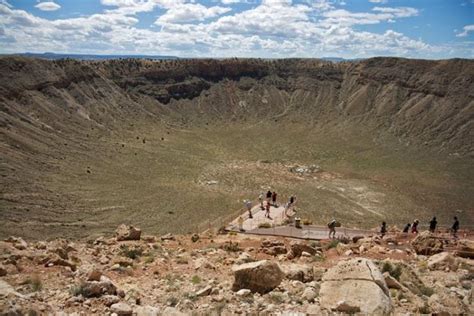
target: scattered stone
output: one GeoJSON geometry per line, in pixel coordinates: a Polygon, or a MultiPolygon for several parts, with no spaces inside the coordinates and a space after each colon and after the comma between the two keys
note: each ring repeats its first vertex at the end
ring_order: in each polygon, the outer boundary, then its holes
{"type": "Polygon", "coordinates": [[[101,296],[105,294],[114,295],[116,294],[117,290],[116,286],[111,282],[111,280],[104,276],[100,276],[100,281],[86,281],[79,286],[82,288],[81,293],[84,297],[97,297],[101,296]]]}
{"type": "Polygon", "coordinates": [[[100,281],[101,275],[102,277],[102,272],[96,269],[92,269],[92,270],[88,272],[87,277],[87,281],[100,281]]]}
{"type": "Polygon", "coordinates": [[[252,291],[248,289],[241,289],[236,292],[237,297],[238,296],[243,297],[251,295],[252,291]]]}
{"type": "Polygon", "coordinates": [[[64,266],[68,267],[73,271],[77,270],[76,269],[76,265],[73,263],[58,256],[59,255],[55,255],[51,258],[49,258],[49,260],[45,263],[45,267],[60,266],[64,266]]]}
{"type": "Polygon", "coordinates": [[[390,298],[388,289],[382,274],[374,263],[370,260],[363,258],[351,259],[353,260],[339,262],[337,265],[329,269],[323,276],[323,281],[320,291],[320,303],[322,307],[331,311],[337,311],[349,313],[361,312],[368,314],[389,314],[392,310],[392,304],[390,298]]]}
{"type": "Polygon", "coordinates": [[[388,287],[388,288],[397,289],[399,290],[403,288],[403,286],[394,278],[387,272],[384,272],[383,275],[386,283],[388,287]]]}
{"type": "Polygon", "coordinates": [[[119,302],[120,302],[120,297],[119,297],[115,295],[103,295],[100,299],[100,300],[105,306],[110,307],[110,306],[119,302]]]}
{"type": "Polygon", "coordinates": [[[302,256],[303,252],[306,252],[309,256],[313,256],[317,253],[318,249],[315,248],[303,243],[299,242],[292,242],[290,245],[290,250],[287,255],[287,258],[291,260],[292,259],[302,256]]]}
{"type": "Polygon", "coordinates": [[[474,241],[470,240],[461,240],[455,252],[455,255],[461,257],[470,259],[474,259],[474,241]]]}
{"type": "Polygon", "coordinates": [[[285,277],[290,280],[297,280],[303,282],[308,282],[313,281],[313,269],[310,265],[306,265],[290,264],[292,265],[284,266],[283,269],[285,273],[285,277]]]}
{"type": "Polygon", "coordinates": [[[122,302],[114,304],[110,306],[110,308],[112,312],[117,314],[119,316],[131,316],[133,312],[132,308],[127,304],[122,302]]]}
{"type": "Polygon", "coordinates": [[[275,240],[263,240],[261,244],[260,252],[264,253],[269,255],[276,256],[280,254],[286,254],[287,250],[283,242],[275,240]]]}
{"type": "Polygon", "coordinates": [[[316,298],[318,294],[315,289],[311,287],[306,287],[308,288],[305,288],[302,294],[302,297],[306,300],[310,302],[314,302],[315,297],[316,298]]]}
{"type": "Polygon", "coordinates": [[[458,259],[449,253],[447,252],[443,252],[434,255],[429,258],[427,264],[428,268],[432,270],[444,270],[447,268],[454,271],[457,270],[458,264],[458,259]]]}
{"type": "Polygon", "coordinates": [[[140,240],[141,232],[141,230],[130,225],[121,224],[117,229],[116,232],[116,240],[119,241],[136,240],[140,240]]]}
{"type": "Polygon", "coordinates": [[[419,255],[431,255],[439,253],[443,251],[443,244],[442,240],[438,237],[426,231],[419,234],[411,243],[415,251],[419,255]]]}
{"type": "Polygon", "coordinates": [[[236,264],[240,264],[247,263],[255,261],[254,260],[247,252],[243,252],[236,260],[235,262],[236,264]]]}
{"type": "Polygon", "coordinates": [[[171,240],[169,241],[173,240],[172,241],[176,240],[176,239],[174,235],[170,233],[169,233],[167,234],[166,234],[160,237],[160,238],[162,241],[171,240]]]}
{"type": "Polygon", "coordinates": [[[148,306],[148,305],[146,306],[136,306],[134,310],[134,312],[136,315],[137,316],[156,316],[160,315],[160,309],[156,307],[148,306]]]}
{"type": "Polygon", "coordinates": [[[253,292],[257,292],[263,294],[272,290],[280,284],[284,276],[283,272],[277,263],[266,260],[253,262],[235,266],[233,267],[234,279],[233,290],[237,291],[240,289],[249,289],[253,292]]]}
{"type": "Polygon", "coordinates": [[[198,297],[207,296],[211,294],[213,288],[211,287],[213,286],[206,286],[206,287],[196,292],[196,296],[198,297]]]}
{"type": "Polygon", "coordinates": [[[7,275],[8,273],[7,269],[2,265],[0,263],[0,277],[7,275]]]}
{"type": "Polygon", "coordinates": [[[192,242],[194,242],[194,243],[198,241],[200,238],[198,234],[193,234],[191,237],[192,242]]]}

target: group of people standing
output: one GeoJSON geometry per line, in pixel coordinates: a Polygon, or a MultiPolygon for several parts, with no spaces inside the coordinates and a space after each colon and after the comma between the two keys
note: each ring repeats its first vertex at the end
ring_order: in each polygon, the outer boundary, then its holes
{"type": "MultiPolygon", "coordinates": [[[[265,210],[265,217],[271,219],[270,212],[270,206],[278,207],[277,198],[278,194],[274,191],[268,190],[266,193],[262,192],[259,194],[258,199],[260,206],[261,210],[265,210]]],[[[244,200],[244,205],[248,212],[249,218],[253,218],[252,211],[253,206],[251,200],[244,200]]],[[[287,210],[293,207],[296,202],[296,198],[293,194],[289,199],[288,203],[285,206],[285,215],[287,215],[287,210]]]]}
{"type": "MultiPolygon", "coordinates": [[[[413,223],[413,224],[408,223],[404,226],[403,233],[409,233],[410,231],[414,234],[418,234],[419,233],[418,229],[419,221],[418,219],[415,219],[413,223]]],[[[452,225],[450,230],[453,237],[457,238],[457,233],[459,229],[460,225],[459,221],[457,217],[458,216],[454,216],[454,220],[453,225],[452,225]]],[[[438,224],[437,218],[433,217],[429,223],[429,230],[432,234],[433,233],[435,232],[438,224]]],[[[386,234],[387,230],[385,221],[383,222],[381,226],[380,232],[383,237],[386,234]]]]}

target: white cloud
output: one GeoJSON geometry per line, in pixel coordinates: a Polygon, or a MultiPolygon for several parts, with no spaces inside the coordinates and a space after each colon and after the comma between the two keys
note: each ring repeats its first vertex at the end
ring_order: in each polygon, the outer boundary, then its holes
{"type": "Polygon", "coordinates": [[[55,11],[61,8],[62,7],[54,2],[49,1],[47,2],[42,2],[38,3],[35,7],[39,9],[39,10],[46,11],[55,11]]]}
{"type": "Polygon", "coordinates": [[[157,19],[156,24],[173,23],[190,23],[196,21],[204,21],[204,20],[216,17],[232,10],[229,8],[217,6],[210,7],[206,7],[200,4],[186,3],[188,4],[182,4],[176,5],[170,8],[161,16],[157,19]]]}
{"type": "Polygon", "coordinates": [[[384,4],[388,2],[388,0],[369,0],[369,2],[373,3],[377,3],[384,4]]]}
{"type": "Polygon", "coordinates": [[[464,37],[469,36],[467,35],[471,32],[474,32],[474,24],[470,25],[467,25],[463,27],[463,32],[460,33],[455,36],[459,37],[464,37]]]}
{"type": "MultiPolygon", "coordinates": [[[[380,34],[359,30],[354,26],[394,21],[417,15],[418,11],[412,8],[376,8],[366,12],[355,12],[337,9],[341,4],[341,0],[309,0],[305,2],[277,1],[266,1],[240,12],[235,12],[224,6],[204,6],[193,1],[179,0],[100,0],[105,7],[103,12],[76,18],[48,20],[6,5],[4,0],[0,0],[0,52],[43,51],[114,54],[167,54],[188,57],[228,57],[232,56],[253,57],[303,57],[338,56],[350,58],[380,55],[392,55],[410,57],[425,57],[434,53],[448,55],[448,47],[435,47],[392,30],[380,34]],[[140,17],[139,12],[155,13],[157,8],[164,9],[155,23],[160,27],[145,28],[137,26],[140,17]]],[[[466,55],[469,48],[467,44],[456,49],[466,55]]]]}

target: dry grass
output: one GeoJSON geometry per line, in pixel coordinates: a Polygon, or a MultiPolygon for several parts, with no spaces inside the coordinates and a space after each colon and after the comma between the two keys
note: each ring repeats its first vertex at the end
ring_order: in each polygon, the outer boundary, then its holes
{"type": "MultiPolygon", "coordinates": [[[[146,233],[153,234],[198,232],[209,227],[219,228],[228,215],[242,208],[242,199],[249,198],[255,201],[259,192],[270,187],[279,193],[279,203],[285,202],[290,195],[297,194],[299,216],[317,225],[324,225],[334,216],[346,226],[375,227],[383,220],[398,225],[412,221],[413,217],[430,218],[436,209],[439,222],[449,224],[453,211],[468,203],[474,186],[469,164],[460,159],[445,160],[424,152],[409,151],[390,137],[375,139],[369,134],[354,130],[344,130],[336,137],[334,131],[290,124],[244,126],[240,124],[179,130],[158,125],[143,124],[129,129],[121,134],[90,136],[91,140],[82,144],[85,149],[65,153],[66,159],[52,162],[57,166],[53,171],[42,172],[39,176],[44,187],[55,194],[58,201],[29,212],[29,218],[34,228],[23,232],[30,238],[49,236],[83,237],[110,232],[123,222],[140,226],[146,233]],[[318,164],[324,172],[301,176],[290,172],[288,167],[296,164],[305,165],[318,164]],[[215,185],[204,184],[212,180],[218,181],[215,185]]],[[[14,224],[3,234],[7,235],[20,229],[14,224]]]]}

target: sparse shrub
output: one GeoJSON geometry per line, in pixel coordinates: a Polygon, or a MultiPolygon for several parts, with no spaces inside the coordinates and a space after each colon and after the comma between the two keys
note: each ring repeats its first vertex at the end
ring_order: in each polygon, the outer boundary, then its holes
{"type": "Polygon", "coordinates": [[[311,225],[313,224],[312,220],[308,219],[303,219],[302,222],[303,225],[311,225]]]}
{"type": "Polygon", "coordinates": [[[384,262],[382,266],[382,273],[387,272],[394,278],[397,280],[400,280],[400,275],[401,277],[402,271],[401,266],[397,265],[393,266],[390,262],[384,262]]]}
{"type": "Polygon", "coordinates": [[[283,293],[275,292],[271,292],[269,295],[270,300],[274,303],[276,304],[280,304],[284,303],[284,298],[282,294],[283,293]]]}
{"type": "Polygon", "coordinates": [[[79,295],[85,296],[85,287],[83,283],[81,283],[76,285],[75,285],[70,288],[70,291],[71,295],[76,296],[81,296],[79,295]]]}
{"type": "Polygon", "coordinates": [[[195,284],[199,284],[201,282],[201,278],[197,275],[194,275],[191,280],[192,283],[195,284]]]}
{"type": "Polygon", "coordinates": [[[213,309],[214,313],[218,315],[221,315],[223,312],[226,306],[226,303],[224,302],[220,302],[216,304],[215,305],[213,309]]]}
{"type": "Polygon", "coordinates": [[[419,307],[418,312],[421,314],[431,314],[431,310],[428,304],[427,303],[426,301],[423,306],[419,307]]]}
{"type": "Polygon", "coordinates": [[[229,241],[225,243],[220,247],[224,250],[228,252],[237,252],[241,251],[241,247],[240,249],[239,244],[240,243],[229,241]]]}
{"type": "Polygon", "coordinates": [[[177,257],[176,259],[176,263],[181,264],[188,264],[188,258],[184,257],[177,257]]]}
{"type": "Polygon", "coordinates": [[[434,294],[434,290],[432,288],[424,286],[425,285],[423,285],[419,287],[421,293],[426,296],[429,297],[434,294]]]}
{"type": "Polygon", "coordinates": [[[331,242],[326,245],[325,248],[327,250],[334,248],[336,248],[340,241],[337,239],[333,239],[335,240],[331,240],[331,242]]]}
{"type": "Polygon", "coordinates": [[[168,306],[174,307],[179,303],[179,299],[177,297],[173,296],[168,298],[166,303],[167,303],[168,306]]]}
{"type": "Polygon", "coordinates": [[[271,224],[272,223],[266,222],[262,223],[261,222],[258,226],[258,228],[270,228],[272,227],[271,224]]]}
{"type": "Polygon", "coordinates": [[[34,275],[26,279],[25,283],[28,284],[33,292],[37,292],[42,290],[43,286],[42,282],[39,276],[38,275],[34,275]]]}
{"type": "Polygon", "coordinates": [[[140,247],[134,247],[132,248],[127,245],[121,245],[120,248],[120,253],[121,255],[129,258],[134,260],[140,257],[143,253],[143,249],[140,247]]]}
{"type": "Polygon", "coordinates": [[[155,255],[156,254],[152,253],[150,254],[145,258],[144,262],[148,264],[153,263],[155,259],[155,255]]]}
{"type": "Polygon", "coordinates": [[[321,254],[322,255],[315,254],[317,255],[315,255],[311,257],[313,263],[314,262],[322,262],[326,260],[326,257],[325,256],[321,254]]]}

